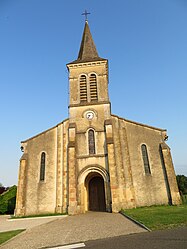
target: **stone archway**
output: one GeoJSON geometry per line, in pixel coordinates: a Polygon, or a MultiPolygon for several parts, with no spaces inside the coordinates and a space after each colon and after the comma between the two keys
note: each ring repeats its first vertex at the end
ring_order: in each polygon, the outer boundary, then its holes
{"type": "Polygon", "coordinates": [[[85,213],[85,212],[90,210],[94,211],[103,211],[110,212],[112,211],[111,206],[111,194],[109,176],[108,172],[102,167],[98,165],[91,165],[87,166],[81,170],[78,176],[78,196],[80,211],[81,213],[85,213]],[[94,191],[99,193],[98,194],[98,198],[97,202],[100,203],[97,207],[93,207],[93,205],[90,206],[90,202],[92,202],[94,198],[93,199],[92,194],[95,196],[94,191]],[[99,184],[98,190],[96,186],[96,185],[99,184]],[[102,190],[102,194],[100,196],[99,194],[102,190]],[[94,193],[89,193],[91,191],[94,193]]]}
{"type": "Polygon", "coordinates": [[[87,187],[88,201],[88,210],[91,211],[101,211],[105,212],[106,210],[106,205],[105,190],[104,181],[101,175],[92,173],[90,173],[87,177],[85,181],[86,187],[87,187]]]}

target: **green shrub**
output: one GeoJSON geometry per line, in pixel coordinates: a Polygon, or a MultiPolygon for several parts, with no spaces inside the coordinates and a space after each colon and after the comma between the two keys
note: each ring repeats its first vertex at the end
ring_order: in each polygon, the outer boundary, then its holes
{"type": "Polygon", "coordinates": [[[16,200],[16,196],[17,188],[14,184],[14,186],[10,187],[7,191],[0,195],[0,214],[13,214],[14,212],[16,200]]]}

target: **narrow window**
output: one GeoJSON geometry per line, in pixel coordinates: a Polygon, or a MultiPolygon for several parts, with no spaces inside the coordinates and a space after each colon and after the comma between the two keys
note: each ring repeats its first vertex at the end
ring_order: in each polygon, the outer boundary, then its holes
{"type": "Polygon", "coordinates": [[[88,133],[88,138],[89,150],[89,154],[95,154],[95,140],[94,131],[93,130],[89,130],[88,133]]]}
{"type": "Polygon", "coordinates": [[[80,102],[86,102],[87,100],[87,83],[86,76],[85,75],[81,75],[80,78],[80,102]]]}
{"type": "Polygon", "coordinates": [[[141,147],[143,160],[144,164],[145,175],[146,174],[151,174],[149,162],[147,150],[147,148],[145,144],[144,143],[141,147]]]}
{"type": "Polygon", "coordinates": [[[45,177],[45,166],[46,156],[45,152],[42,152],[41,156],[40,171],[40,181],[44,181],[45,177]]]}
{"type": "Polygon", "coordinates": [[[91,74],[89,79],[90,87],[90,101],[96,101],[98,100],[97,87],[97,79],[95,74],[91,74]]]}

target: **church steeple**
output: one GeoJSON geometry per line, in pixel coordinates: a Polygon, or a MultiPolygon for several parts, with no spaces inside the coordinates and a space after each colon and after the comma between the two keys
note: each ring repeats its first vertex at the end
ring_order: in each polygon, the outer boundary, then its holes
{"type": "Polygon", "coordinates": [[[91,34],[88,23],[86,20],[83,34],[80,48],[77,60],[82,61],[88,60],[99,59],[98,53],[91,34]]]}
{"type": "Polygon", "coordinates": [[[92,37],[88,23],[88,22],[86,19],[84,29],[82,37],[82,39],[78,56],[77,60],[76,60],[71,63],[77,63],[88,62],[97,61],[106,60],[104,59],[99,57],[95,44],[92,37]]]}
{"type": "Polygon", "coordinates": [[[95,45],[89,28],[88,21],[86,20],[83,33],[77,60],[67,64],[67,67],[69,71],[69,85],[70,117],[74,110],[70,108],[79,107],[83,107],[87,108],[88,106],[101,105],[107,104],[108,106],[110,105],[108,93],[108,60],[100,57],[99,56],[95,45]]]}

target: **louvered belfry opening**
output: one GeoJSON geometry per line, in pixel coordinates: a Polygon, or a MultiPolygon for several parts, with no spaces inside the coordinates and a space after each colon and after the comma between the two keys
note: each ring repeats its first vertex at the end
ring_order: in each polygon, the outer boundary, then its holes
{"type": "Polygon", "coordinates": [[[80,102],[87,102],[87,80],[85,75],[81,75],[80,78],[80,102]]]}
{"type": "Polygon", "coordinates": [[[97,79],[95,74],[91,74],[89,78],[90,88],[90,101],[96,101],[98,100],[97,87],[97,79]]]}

